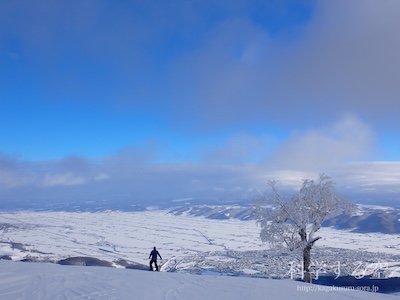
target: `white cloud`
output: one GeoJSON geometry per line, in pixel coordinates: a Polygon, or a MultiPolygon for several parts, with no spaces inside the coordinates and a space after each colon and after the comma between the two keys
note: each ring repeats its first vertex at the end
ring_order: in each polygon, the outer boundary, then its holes
{"type": "Polygon", "coordinates": [[[27,174],[16,173],[16,172],[8,170],[1,170],[0,168],[0,187],[9,188],[16,188],[22,186],[28,185],[35,181],[35,177],[32,173],[31,175],[27,174]]]}
{"type": "Polygon", "coordinates": [[[316,171],[325,169],[344,162],[358,160],[363,160],[370,157],[375,152],[374,133],[368,125],[351,115],[346,115],[342,119],[331,125],[316,129],[312,129],[302,132],[295,132],[284,142],[278,147],[269,159],[270,164],[279,169],[308,170],[316,171]]]}
{"type": "Polygon", "coordinates": [[[66,172],[68,173],[50,174],[45,174],[42,179],[38,182],[38,185],[42,187],[64,186],[69,186],[80,185],[85,184],[88,180],[88,179],[81,176],[76,175],[71,172],[66,172]]]}
{"type": "Polygon", "coordinates": [[[106,173],[100,173],[98,174],[94,177],[95,182],[96,181],[102,181],[107,180],[111,178],[111,176],[106,173]]]}
{"type": "Polygon", "coordinates": [[[260,161],[276,146],[277,142],[275,138],[266,134],[261,136],[244,132],[239,132],[219,141],[218,145],[209,144],[206,146],[200,146],[201,157],[203,161],[210,162],[239,163],[260,161]]]}
{"type": "Polygon", "coordinates": [[[0,152],[0,187],[7,188],[16,188],[32,184],[36,179],[36,173],[33,171],[29,171],[29,167],[25,172],[22,168],[22,163],[18,161],[18,159],[14,157],[5,155],[0,152]]]}
{"type": "Polygon", "coordinates": [[[372,0],[358,1],[337,0],[333,1],[316,1],[317,6],[309,22],[301,25],[294,39],[287,39],[269,35],[267,29],[253,22],[251,17],[231,18],[214,26],[197,51],[185,53],[177,63],[172,77],[178,92],[174,97],[177,107],[184,107],[186,114],[195,119],[199,119],[202,126],[211,128],[239,123],[245,125],[254,121],[266,120],[280,125],[304,127],[313,124],[322,124],[327,120],[333,120],[345,112],[350,112],[368,120],[375,127],[389,128],[393,126],[399,127],[400,102],[398,98],[400,87],[396,80],[400,77],[400,61],[397,56],[400,51],[400,40],[398,36],[400,2],[396,0],[378,1],[372,0]],[[189,88],[181,89],[183,81],[189,88]]]}

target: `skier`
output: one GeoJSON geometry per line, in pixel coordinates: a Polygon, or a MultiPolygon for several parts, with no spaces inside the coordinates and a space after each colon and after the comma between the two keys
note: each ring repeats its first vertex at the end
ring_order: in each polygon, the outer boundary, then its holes
{"type": "Polygon", "coordinates": [[[149,260],[151,257],[150,264],[150,269],[148,270],[153,271],[152,265],[154,261],[154,263],[156,268],[156,271],[158,271],[157,258],[157,256],[159,256],[161,260],[162,258],[160,254],[156,249],[156,247],[154,247],[149,256],[149,260]]]}

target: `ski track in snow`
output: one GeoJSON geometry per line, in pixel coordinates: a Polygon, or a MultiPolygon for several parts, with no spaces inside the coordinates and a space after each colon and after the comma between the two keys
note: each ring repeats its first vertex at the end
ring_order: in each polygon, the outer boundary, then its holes
{"type": "Polygon", "coordinates": [[[0,261],[0,298],[9,300],[22,299],[58,300],[67,299],[106,299],[175,300],[192,299],[190,300],[217,299],[242,300],[247,299],[259,300],[264,299],[279,299],[286,300],[293,299],[304,300],[308,299],[333,300],[357,300],[398,299],[398,296],[352,291],[331,291],[326,287],[319,290],[320,286],[285,280],[270,280],[238,277],[220,276],[202,276],[186,274],[154,272],[98,267],[63,266],[45,263],[39,264],[32,264],[4,261],[0,261]]]}

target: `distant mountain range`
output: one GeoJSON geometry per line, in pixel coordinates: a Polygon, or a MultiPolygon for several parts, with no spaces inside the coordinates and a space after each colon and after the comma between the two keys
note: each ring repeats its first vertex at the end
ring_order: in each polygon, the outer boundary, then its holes
{"type": "Polygon", "coordinates": [[[349,229],[354,231],[363,233],[372,232],[377,232],[389,234],[396,234],[400,233],[400,214],[398,210],[396,211],[371,211],[362,213],[361,215],[351,216],[342,215],[329,219],[323,223],[323,226],[333,226],[339,229],[349,229]]]}
{"type": "MultiPolygon", "coordinates": [[[[390,234],[400,234],[400,209],[388,207],[365,205],[357,205],[357,214],[352,216],[344,215],[335,216],[326,220],[323,224],[324,227],[334,227],[338,229],[349,230],[362,233],[375,232],[390,234]]],[[[243,220],[256,220],[256,214],[250,206],[246,207],[238,206],[206,206],[208,205],[194,206],[186,205],[169,210],[171,214],[178,215],[185,214],[195,216],[203,216],[210,219],[229,219],[233,218],[243,220]]]]}

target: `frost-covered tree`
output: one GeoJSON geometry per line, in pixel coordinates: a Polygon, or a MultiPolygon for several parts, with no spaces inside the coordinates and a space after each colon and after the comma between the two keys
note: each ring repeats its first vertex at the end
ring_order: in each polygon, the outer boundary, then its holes
{"type": "Polygon", "coordinates": [[[354,208],[353,204],[349,202],[337,194],[335,190],[335,184],[328,175],[321,174],[317,180],[304,179],[300,191],[287,200],[278,190],[276,181],[270,181],[271,195],[268,197],[263,197],[259,199],[256,206],[257,210],[257,222],[261,228],[260,236],[262,241],[270,243],[273,246],[286,246],[292,251],[296,249],[301,249],[303,256],[303,269],[305,282],[312,282],[312,278],[310,270],[311,262],[311,250],[314,245],[321,237],[316,234],[323,222],[327,217],[344,211],[348,213],[352,212],[354,208]]]}

